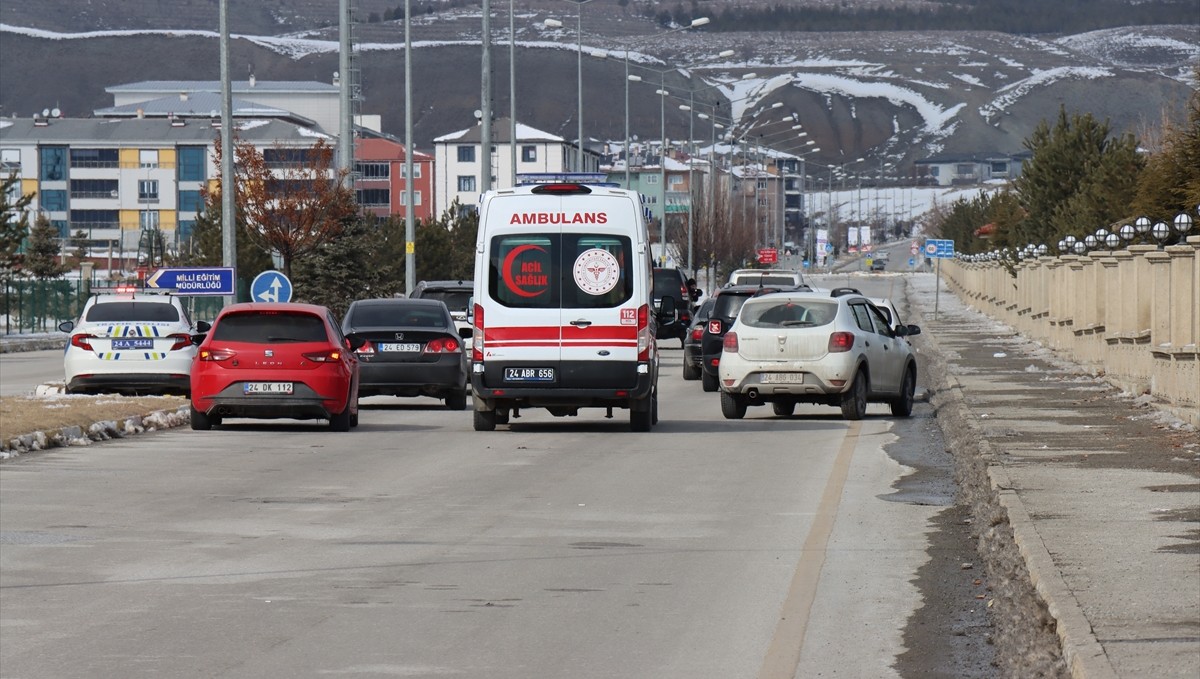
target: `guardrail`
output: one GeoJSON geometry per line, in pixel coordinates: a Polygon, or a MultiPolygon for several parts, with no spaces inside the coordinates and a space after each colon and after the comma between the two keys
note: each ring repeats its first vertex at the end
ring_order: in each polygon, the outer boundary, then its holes
{"type": "Polygon", "coordinates": [[[1200,425],[1200,236],[1190,236],[1185,243],[1160,249],[1152,245],[1130,246],[1125,250],[1027,259],[1015,265],[1015,277],[999,262],[970,262],[954,259],[942,260],[942,277],[962,298],[973,301],[985,313],[1092,370],[1128,392],[1150,395],[1187,423],[1200,425]]]}

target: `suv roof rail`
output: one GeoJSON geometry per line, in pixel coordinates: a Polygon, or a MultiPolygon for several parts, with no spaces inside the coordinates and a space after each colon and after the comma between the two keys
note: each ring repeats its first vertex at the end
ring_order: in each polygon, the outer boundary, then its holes
{"type": "Polygon", "coordinates": [[[831,289],[830,293],[830,297],[839,297],[847,295],[862,295],[861,291],[852,287],[839,287],[831,289]]]}

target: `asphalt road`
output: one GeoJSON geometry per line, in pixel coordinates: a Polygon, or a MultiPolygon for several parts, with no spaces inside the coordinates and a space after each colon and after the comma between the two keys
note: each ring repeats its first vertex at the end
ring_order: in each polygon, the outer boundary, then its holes
{"type": "Polygon", "coordinates": [[[31,394],[38,385],[54,379],[60,382],[64,379],[62,350],[44,350],[40,351],[6,353],[0,354],[0,396],[31,394]]]}
{"type": "MultiPolygon", "coordinates": [[[[928,445],[932,416],[922,403],[911,420],[894,423],[885,405],[872,405],[863,422],[844,422],[836,408],[801,405],[795,418],[775,418],[768,407],[752,408],[742,422],[722,419],[717,397],[680,378],[680,350],[665,348],[659,424],[651,434],[629,434],[627,414],[585,410],[580,417],[559,419],[537,410],[526,412],[507,432],[474,433],[469,412],[450,412],[431,399],[366,399],[360,427],[348,434],[331,433],[320,423],[235,421],[226,429],[203,433],[182,429],[23,456],[0,465],[0,664],[6,677],[232,676],[705,677],[838,677],[966,676],[952,641],[921,638],[922,606],[940,598],[937,588],[961,559],[934,530],[953,492],[946,483],[914,484],[913,467],[935,476],[940,447],[928,445]],[[898,661],[908,648],[924,644],[942,659],[922,658],[919,671],[898,661]]],[[[888,281],[867,294],[895,296],[888,281]]]]}

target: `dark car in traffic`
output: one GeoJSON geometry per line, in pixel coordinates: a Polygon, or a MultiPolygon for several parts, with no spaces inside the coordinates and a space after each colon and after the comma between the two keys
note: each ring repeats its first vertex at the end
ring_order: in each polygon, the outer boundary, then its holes
{"type": "Polygon", "coordinates": [[[724,335],[736,319],[741,308],[747,299],[775,292],[804,290],[811,291],[810,287],[806,285],[795,287],[766,287],[755,284],[749,285],[731,285],[715,291],[712,297],[713,307],[707,320],[704,324],[700,340],[701,372],[702,389],[707,392],[717,392],[719,387],[718,371],[724,335]]]}
{"type": "Polygon", "coordinates": [[[710,296],[701,303],[694,314],[693,320],[684,341],[684,353],[682,375],[683,379],[691,381],[701,379],[702,369],[702,364],[701,344],[706,324],[715,304],[715,298],[710,296]]]}
{"type": "Polygon", "coordinates": [[[424,280],[417,283],[409,297],[416,299],[428,299],[439,300],[445,303],[456,325],[460,330],[469,326],[467,319],[469,303],[473,295],[473,280],[424,280]]]}
{"type": "Polygon", "coordinates": [[[358,396],[389,395],[403,397],[427,396],[444,400],[450,410],[465,410],[468,385],[468,361],[463,339],[471,335],[471,329],[458,330],[445,303],[434,299],[389,298],[354,301],[349,307],[342,322],[342,332],[364,341],[356,352],[361,368],[358,396]]]}
{"type": "Polygon", "coordinates": [[[669,297],[674,300],[676,312],[673,319],[660,321],[656,333],[656,339],[678,338],[683,345],[692,319],[692,304],[686,276],[682,270],[675,268],[655,268],[653,270],[653,300],[656,311],[661,312],[662,300],[669,297]]]}

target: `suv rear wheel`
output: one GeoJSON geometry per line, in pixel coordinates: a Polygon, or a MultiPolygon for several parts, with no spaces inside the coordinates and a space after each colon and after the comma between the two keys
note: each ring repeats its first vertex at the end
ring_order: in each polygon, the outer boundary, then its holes
{"type": "Polygon", "coordinates": [[[840,405],[843,417],[847,420],[860,420],[864,417],[867,404],[867,379],[861,370],[856,372],[851,388],[844,393],[840,405]]]}
{"type": "Polygon", "coordinates": [[[496,423],[497,419],[495,410],[489,410],[483,411],[475,409],[473,422],[475,431],[494,431],[496,427],[496,423]]]}
{"type": "Polygon", "coordinates": [[[720,396],[722,413],[726,419],[741,419],[745,416],[747,409],[747,404],[744,397],[726,392],[721,392],[720,396]]]}
{"type": "Polygon", "coordinates": [[[718,379],[716,375],[713,375],[707,372],[702,372],[701,378],[702,380],[702,387],[704,392],[716,392],[719,388],[718,379]]]}

